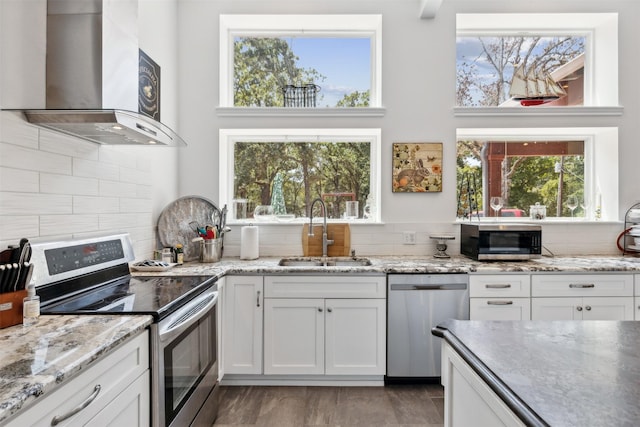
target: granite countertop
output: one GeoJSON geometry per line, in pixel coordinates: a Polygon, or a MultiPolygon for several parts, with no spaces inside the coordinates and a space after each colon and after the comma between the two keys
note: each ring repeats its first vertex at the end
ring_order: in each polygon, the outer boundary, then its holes
{"type": "Polygon", "coordinates": [[[528,426],[639,426],[640,422],[640,355],[637,348],[640,341],[640,321],[461,321],[449,320],[435,328],[433,333],[444,338],[528,426]]]}
{"type": "Polygon", "coordinates": [[[0,330],[0,423],[18,411],[36,402],[39,397],[48,395],[59,386],[98,360],[117,346],[143,331],[152,321],[152,316],[64,315],[42,315],[37,325],[26,327],[18,325],[0,330]]]}
{"type": "Polygon", "coordinates": [[[163,272],[145,273],[133,273],[137,275],[161,275],[168,276],[191,275],[207,275],[221,277],[225,275],[254,274],[314,273],[333,274],[355,273],[366,274],[421,273],[471,273],[486,274],[512,272],[600,272],[604,271],[631,272],[640,272],[640,258],[616,256],[607,257],[599,256],[567,257],[545,257],[529,261],[507,262],[478,262],[465,257],[453,256],[448,259],[437,259],[430,256],[366,256],[371,260],[372,266],[338,266],[322,267],[306,266],[289,267],[279,266],[280,257],[262,257],[256,260],[241,260],[237,258],[223,258],[220,262],[208,263],[189,262],[163,272]]]}

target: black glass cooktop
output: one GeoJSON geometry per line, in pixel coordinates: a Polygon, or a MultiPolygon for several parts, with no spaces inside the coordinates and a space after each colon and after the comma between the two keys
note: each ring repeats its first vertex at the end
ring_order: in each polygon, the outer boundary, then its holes
{"type": "Polygon", "coordinates": [[[140,277],[127,276],[107,284],[102,285],[73,296],[50,303],[42,303],[41,313],[45,314],[149,314],[155,316],[156,322],[183,305],[194,297],[208,289],[215,283],[215,279],[207,276],[192,276],[160,277],[156,276],[140,277]]]}

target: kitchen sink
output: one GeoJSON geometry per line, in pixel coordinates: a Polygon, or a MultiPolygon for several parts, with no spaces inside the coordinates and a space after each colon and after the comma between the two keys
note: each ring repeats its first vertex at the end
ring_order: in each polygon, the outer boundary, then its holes
{"type": "Polygon", "coordinates": [[[347,267],[368,266],[372,265],[371,261],[367,258],[345,257],[329,257],[325,258],[319,257],[298,257],[294,258],[284,258],[279,261],[278,266],[305,266],[309,267],[320,266],[343,266],[347,267]]]}

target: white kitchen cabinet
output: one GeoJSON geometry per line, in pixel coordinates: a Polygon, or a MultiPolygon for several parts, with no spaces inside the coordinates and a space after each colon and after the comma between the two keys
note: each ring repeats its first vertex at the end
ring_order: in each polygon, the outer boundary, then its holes
{"type": "Polygon", "coordinates": [[[633,299],[629,297],[557,297],[555,298],[532,298],[531,307],[531,320],[633,320],[634,314],[633,299]]]}
{"type": "Polygon", "coordinates": [[[330,375],[384,375],[386,370],[386,301],[382,299],[330,299],[325,301],[326,310],[325,321],[326,334],[325,339],[325,374],[330,375]]]}
{"type": "Polygon", "coordinates": [[[474,371],[447,342],[443,340],[442,355],[442,375],[444,390],[444,427],[489,426],[495,427],[502,426],[523,426],[525,425],[474,371]]]}
{"type": "Polygon", "coordinates": [[[222,348],[223,356],[222,361],[224,374],[262,374],[262,364],[263,290],[263,276],[227,276],[224,283],[223,302],[224,309],[222,323],[222,348]]]}
{"type": "Polygon", "coordinates": [[[532,279],[532,289],[531,316],[532,320],[633,320],[634,316],[633,295],[633,274],[533,274],[532,279]]]}
{"type": "Polygon", "coordinates": [[[470,320],[527,320],[531,319],[530,296],[530,274],[498,274],[496,275],[470,275],[469,279],[470,291],[470,320]]]}
{"type": "Polygon", "coordinates": [[[57,426],[108,426],[150,426],[150,384],[149,361],[149,335],[146,331],[123,344],[90,367],[32,406],[27,408],[2,426],[13,427],[55,425],[51,422],[57,417],[60,421],[57,426]],[[84,408],[71,415],[74,409],[89,401],[84,408]]]}
{"type": "Polygon", "coordinates": [[[323,299],[295,299],[265,298],[264,329],[264,374],[324,374],[324,349],[325,311],[323,299]]]}
{"type": "Polygon", "coordinates": [[[386,289],[384,276],[266,276],[265,280],[264,375],[305,375],[309,374],[328,375],[384,375],[386,367],[386,289]]]}

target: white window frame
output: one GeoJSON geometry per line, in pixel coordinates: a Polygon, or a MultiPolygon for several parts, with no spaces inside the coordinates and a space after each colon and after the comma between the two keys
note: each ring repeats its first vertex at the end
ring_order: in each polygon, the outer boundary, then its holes
{"type": "Polygon", "coordinates": [[[530,35],[577,35],[586,37],[585,48],[586,57],[585,68],[584,107],[535,108],[507,107],[455,107],[454,112],[458,115],[472,114],[476,110],[485,113],[505,114],[506,110],[514,110],[509,114],[530,114],[539,115],[572,114],[574,109],[584,114],[586,109],[593,108],[596,115],[602,112],[598,109],[615,107],[619,110],[618,87],[618,13],[525,13],[485,14],[456,14],[456,34],[460,36],[472,36],[485,35],[489,36],[530,35]]]}
{"type": "MultiPolygon", "coordinates": [[[[381,108],[382,104],[382,15],[350,15],[220,15],[219,108],[240,108],[234,106],[233,91],[233,45],[235,37],[246,37],[257,36],[280,37],[301,34],[308,36],[370,37],[371,43],[371,63],[370,106],[361,109],[370,109],[381,108]]],[[[335,108],[316,107],[313,111],[330,110],[335,108]]],[[[269,110],[280,109],[285,107],[261,107],[269,110]]],[[[348,110],[351,108],[344,108],[340,110],[348,110]]],[[[307,107],[305,111],[310,112],[307,107]]]]}
{"type": "MultiPolygon", "coordinates": [[[[259,142],[290,141],[328,142],[335,141],[366,142],[370,143],[370,195],[373,199],[375,205],[374,216],[369,220],[360,219],[347,221],[353,223],[381,223],[380,207],[381,193],[381,128],[348,128],[346,129],[219,129],[219,157],[220,161],[219,200],[221,204],[227,203],[229,206],[234,196],[234,148],[236,142],[259,142]]],[[[298,219],[295,223],[299,223],[305,219],[298,219]]],[[[334,221],[345,222],[345,218],[334,221]]],[[[228,223],[233,223],[233,219],[229,219],[228,223]]]]}
{"type": "MultiPolygon", "coordinates": [[[[580,140],[585,141],[584,148],[584,163],[585,167],[584,176],[584,194],[589,195],[592,202],[589,210],[593,213],[599,203],[601,210],[601,221],[618,221],[618,193],[618,174],[611,171],[618,171],[618,127],[595,127],[593,128],[459,128],[456,132],[456,141],[463,140],[478,140],[487,141],[494,140],[510,142],[515,141],[528,141],[535,140],[539,142],[550,141],[573,141],[580,140]]],[[[558,218],[546,217],[550,220],[573,221],[580,221],[584,218],[558,218]]]]}

